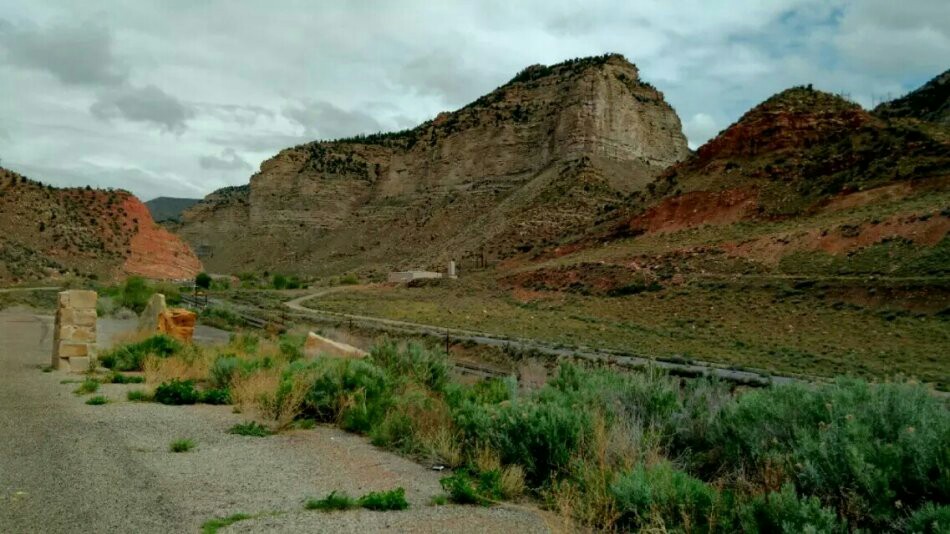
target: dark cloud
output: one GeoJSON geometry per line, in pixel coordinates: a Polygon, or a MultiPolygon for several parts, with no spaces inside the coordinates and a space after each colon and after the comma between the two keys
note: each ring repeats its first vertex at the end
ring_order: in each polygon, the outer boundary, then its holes
{"type": "Polygon", "coordinates": [[[218,156],[207,155],[199,157],[199,164],[203,170],[221,170],[226,171],[247,170],[251,170],[252,166],[239,156],[233,148],[227,148],[218,156]]]}
{"type": "Polygon", "coordinates": [[[345,137],[363,133],[373,133],[383,130],[382,126],[378,120],[366,113],[356,110],[350,111],[342,109],[328,102],[320,101],[304,101],[284,108],[283,115],[289,120],[303,127],[307,134],[324,139],[331,139],[345,137]]]}
{"type": "Polygon", "coordinates": [[[97,118],[105,120],[116,118],[156,125],[169,132],[182,132],[186,126],[186,121],[194,115],[193,109],[152,84],[140,88],[126,85],[116,88],[102,91],[90,108],[90,112],[97,118]]]}
{"type": "Polygon", "coordinates": [[[10,23],[0,24],[0,44],[8,62],[19,67],[44,71],[52,75],[67,85],[103,86],[122,83],[128,77],[128,68],[114,56],[112,46],[112,34],[107,28],[99,24],[88,22],[75,25],[58,25],[45,28],[17,28],[10,23]]]}

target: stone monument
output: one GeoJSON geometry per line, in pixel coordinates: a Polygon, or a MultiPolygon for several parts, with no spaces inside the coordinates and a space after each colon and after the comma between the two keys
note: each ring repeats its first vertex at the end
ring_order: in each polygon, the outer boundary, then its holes
{"type": "Polygon", "coordinates": [[[53,343],[52,368],[84,373],[95,360],[96,329],[97,315],[96,308],[97,292],[87,290],[69,290],[58,293],[58,305],[55,318],[53,343]]]}

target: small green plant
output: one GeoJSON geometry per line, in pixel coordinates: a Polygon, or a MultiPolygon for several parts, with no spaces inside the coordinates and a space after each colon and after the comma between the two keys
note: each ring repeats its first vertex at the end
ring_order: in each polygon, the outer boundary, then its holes
{"type": "Polygon", "coordinates": [[[205,522],[202,526],[202,534],[216,534],[218,530],[229,526],[235,523],[256,517],[248,514],[238,513],[230,516],[218,518],[214,518],[205,522]]]}
{"type": "Polygon", "coordinates": [[[86,402],[87,405],[103,405],[108,403],[109,399],[107,397],[100,395],[89,398],[86,402]]]}
{"type": "Polygon", "coordinates": [[[49,365],[48,365],[41,367],[41,371],[44,373],[49,373],[53,371],[53,367],[49,365]]]}
{"type": "Polygon", "coordinates": [[[430,502],[432,506],[442,506],[448,504],[448,496],[443,494],[433,496],[430,502]]]}
{"type": "Polygon", "coordinates": [[[372,492],[365,495],[358,500],[358,505],[369,510],[380,511],[403,510],[408,509],[409,505],[405,498],[405,489],[400,487],[393,490],[378,492],[372,492]]]}
{"type": "Polygon", "coordinates": [[[309,499],[305,504],[306,510],[317,510],[325,512],[348,510],[357,507],[357,501],[350,497],[344,493],[338,493],[334,490],[326,497],[322,499],[309,499]]]}
{"type": "Polygon", "coordinates": [[[99,363],[104,367],[117,371],[142,371],[142,364],[146,356],[153,355],[160,357],[167,357],[184,349],[181,343],[166,335],[156,335],[139,342],[118,347],[100,356],[99,363]]]}
{"type": "Polygon", "coordinates": [[[502,493],[500,484],[501,480],[500,473],[494,470],[481,473],[476,479],[468,470],[460,469],[452,475],[442,478],[440,482],[443,488],[448,493],[450,501],[460,504],[473,504],[488,506],[501,499],[502,493]]]}
{"type": "Polygon", "coordinates": [[[99,390],[100,384],[97,380],[89,378],[82,381],[78,387],[73,391],[77,395],[82,395],[94,393],[99,390]]]}
{"type": "Polygon", "coordinates": [[[174,441],[170,445],[170,451],[176,453],[188,452],[195,448],[196,445],[194,441],[190,439],[179,439],[174,441]]]}
{"type": "Polygon", "coordinates": [[[151,396],[145,391],[137,389],[128,391],[127,396],[127,400],[135,402],[148,402],[152,400],[151,396]]]}
{"type": "Polygon", "coordinates": [[[154,395],[154,400],[162,404],[171,405],[185,405],[197,403],[200,399],[201,395],[196,388],[193,380],[181,380],[175,379],[171,381],[163,383],[156,388],[154,395]]]}
{"type": "Polygon", "coordinates": [[[247,422],[234,425],[228,432],[232,434],[257,437],[265,437],[271,434],[272,432],[264,426],[259,423],[252,421],[247,422]]]}

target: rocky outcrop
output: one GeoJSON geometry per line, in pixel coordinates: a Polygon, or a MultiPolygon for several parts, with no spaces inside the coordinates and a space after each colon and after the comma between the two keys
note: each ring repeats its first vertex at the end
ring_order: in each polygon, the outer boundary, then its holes
{"type": "Polygon", "coordinates": [[[685,158],[688,152],[679,119],[658,90],[640,80],[636,67],[617,54],[525,69],[505,85],[456,112],[442,114],[412,130],[302,145],[284,150],[263,164],[246,189],[218,191],[184,213],[180,234],[203,253],[203,259],[215,271],[237,271],[249,266],[328,273],[365,266],[419,268],[472,254],[500,257],[527,246],[588,227],[632,192],[642,188],[669,165],[685,158]]]}
{"type": "Polygon", "coordinates": [[[160,279],[176,279],[193,278],[203,266],[184,241],[155,224],[144,204],[128,192],[85,188],[60,189],[44,185],[12,172],[0,169],[0,281],[9,282],[58,278],[69,274],[105,280],[119,279],[131,274],[160,279]]]}

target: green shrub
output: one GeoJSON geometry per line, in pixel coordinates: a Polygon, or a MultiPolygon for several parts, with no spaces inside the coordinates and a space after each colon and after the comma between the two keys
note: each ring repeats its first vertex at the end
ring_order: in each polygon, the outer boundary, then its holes
{"type": "Polygon", "coordinates": [[[232,355],[220,355],[215,360],[210,371],[210,381],[213,387],[220,389],[228,388],[231,386],[233,379],[241,364],[241,360],[237,357],[232,355]]]}
{"type": "Polygon", "coordinates": [[[447,356],[443,353],[427,349],[420,345],[411,343],[401,349],[395,342],[388,341],[374,346],[370,353],[370,361],[390,372],[393,376],[404,377],[435,391],[442,391],[448,382],[450,374],[452,368],[447,356]]]}
{"type": "Polygon", "coordinates": [[[308,510],[317,510],[325,512],[347,510],[357,507],[357,501],[343,493],[338,493],[335,490],[326,497],[322,499],[309,499],[304,506],[308,510]]]}
{"type": "Polygon", "coordinates": [[[125,281],[120,291],[117,299],[121,306],[128,308],[138,314],[142,313],[154,291],[142,277],[132,276],[125,281]]]}
{"type": "Polygon", "coordinates": [[[943,403],[921,387],[899,384],[869,385],[857,380],[843,380],[829,386],[813,387],[800,385],[775,387],[742,395],[723,410],[708,434],[704,448],[711,451],[706,469],[739,472],[765,480],[769,472],[783,472],[802,494],[818,496],[824,504],[832,506],[856,528],[885,528],[895,517],[894,503],[900,501],[905,508],[917,508],[929,501],[950,502],[950,458],[946,444],[950,442],[950,415],[943,403]]]}
{"type": "Polygon", "coordinates": [[[256,517],[249,514],[239,513],[226,517],[214,518],[202,524],[202,534],[215,534],[222,528],[224,528],[238,522],[256,517]]]}
{"type": "Polygon", "coordinates": [[[147,392],[143,390],[130,390],[127,394],[127,400],[135,402],[148,402],[152,400],[151,396],[147,392]]]}
{"type": "Polygon", "coordinates": [[[244,436],[265,437],[273,433],[264,426],[259,423],[252,421],[236,424],[228,431],[229,433],[244,436]]]}
{"type": "Polygon", "coordinates": [[[73,392],[77,395],[82,395],[94,393],[99,390],[100,384],[96,379],[86,378],[88,379],[83,380],[80,384],[73,392]]]}
{"type": "Polygon", "coordinates": [[[200,402],[213,405],[226,405],[231,403],[230,394],[230,390],[226,389],[210,389],[201,393],[201,398],[200,402]]]}
{"type": "Polygon", "coordinates": [[[195,285],[200,288],[207,289],[211,288],[212,278],[208,273],[202,272],[196,276],[195,281],[195,285]]]}
{"type": "Polygon", "coordinates": [[[169,447],[171,452],[178,453],[191,451],[196,445],[194,441],[190,439],[179,439],[172,442],[169,447]]]}
{"type": "Polygon", "coordinates": [[[466,469],[459,469],[451,475],[440,480],[440,484],[449,495],[450,500],[458,504],[471,504],[487,506],[502,499],[503,495],[500,472],[494,470],[481,473],[476,476],[466,469]]]}
{"type": "Polygon", "coordinates": [[[108,403],[109,399],[107,397],[100,395],[89,398],[86,402],[87,405],[103,405],[108,403]]]}
{"type": "Polygon", "coordinates": [[[380,511],[405,510],[410,506],[405,498],[405,490],[401,487],[393,490],[378,492],[372,492],[365,495],[358,500],[358,505],[369,510],[380,511]]]}
{"type": "Polygon", "coordinates": [[[302,336],[281,335],[279,343],[279,350],[288,362],[298,361],[304,357],[303,347],[306,339],[302,336]]]}
{"type": "Polygon", "coordinates": [[[792,534],[803,532],[830,533],[847,531],[839,522],[835,510],[824,508],[816,497],[800,498],[791,484],[785,484],[780,492],[773,492],[755,497],[749,502],[741,506],[738,512],[742,529],[747,532],[770,532],[792,534]]]}
{"type": "Polygon", "coordinates": [[[287,289],[288,281],[287,277],[281,274],[274,274],[272,283],[274,288],[278,290],[287,289]]]}
{"type": "Polygon", "coordinates": [[[345,275],[340,278],[339,283],[343,285],[356,285],[360,283],[358,276],[355,274],[351,273],[345,275]]]}
{"type": "Polygon", "coordinates": [[[159,357],[167,357],[181,352],[184,347],[180,342],[166,335],[156,335],[139,342],[121,346],[107,352],[99,357],[100,364],[115,371],[140,371],[145,357],[151,355],[159,357]]]}
{"type": "Polygon", "coordinates": [[[691,525],[699,530],[708,525],[710,514],[717,499],[716,492],[702,481],[674,468],[669,462],[662,462],[650,467],[639,464],[631,471],[620,475],[609,489],[616,502],[621,516],[621,523],[638,528],[644,527],[658,515],[668,528],[677,525],[691,525]]]}
{"type": "Polygon", "coordinates": [[[367,433],[377,424],[382,421],[393,401],[392,396],[391,381],[383,370],[363,360],[334,360],[326,363],[316,363],[317,367],[311,368],[316,374],[302,406],[303,415],[324,422],[336,422],[344,429],[356,432],[367,433]]]}
{"type": "Polygon", "coordinates": [[[200,400],[201,396],[196,388],[193,380],[182,380],[175,379],[171,381],[163,383],[156,388],[154,395],[154,400],[162,404],[171,405],[182,405],[195,404],[200,400]]]}
{"type": "Polygon", "coordinates": [[[906,524],[902,530],[909,533],[920,534],[944,534],[950,531],[950,505],[945,504],[939,505],[929,503],[913,513],[907,520],[906,524]]]}

